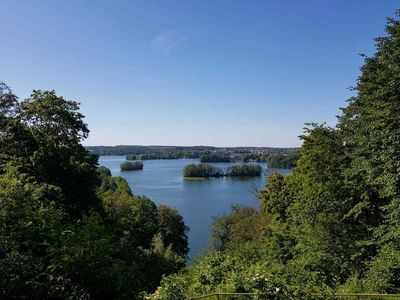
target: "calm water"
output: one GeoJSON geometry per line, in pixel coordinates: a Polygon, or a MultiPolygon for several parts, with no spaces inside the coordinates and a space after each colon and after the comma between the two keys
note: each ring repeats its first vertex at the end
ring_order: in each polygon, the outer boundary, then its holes
{"type": "MultiPolygon", "coordinates": [[[[190,228],[189,236],[190,256],[194,256],[209,246],[210,227],[213,217],[229,212],[232,205],[239,204],[258,208],[258,203],[253,190],[262,188],[265,184],[266,164],[259,164],[264,168],[263,176],[243,179],[217,178],[206,180],[190,181],[182,179],[182,171],[185,165],[191,163],[198,163],[198,159],[158,160],[145,160],[143,171],[120,171],[120,164],[125,160],[125,156],[103,156],[99,160],[100,164],[110,169],[113,176],[120,176],[126,178],[134,194],[146,196],[158,204],[164,204],[176,208],[183,217],[185,222],[190,228]]],[[[213,163],[212,165],[222,168],[235,164],[233,163],[213,163]]],[[[291,170],[283,169],[275,169],[278,173],[287,174],[291,170]]]]}

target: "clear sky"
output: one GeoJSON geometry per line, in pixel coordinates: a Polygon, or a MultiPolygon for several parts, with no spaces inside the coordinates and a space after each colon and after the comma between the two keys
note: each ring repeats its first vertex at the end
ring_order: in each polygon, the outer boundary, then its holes
{"type": "Polygon", "coordinates": [[[375,51],[373,38],[384,33],[385,18],[400,7],[400,1],[380,0],[341,1],[213,0],[106,1],[92,0],[0,0],[0,80],[5,81],[21,99],[28,97],[32,89],[54,89],[60,95],[80,102],[91,132],[85,145],[116,145],[120,144],[165,145],[264,146],[298,146],[304,122],[327,122],[330,126],[336,123],[336,116],[351,94],[347,88],[355,83],[362,63],[359,53],[371,54],[375,51]]]}

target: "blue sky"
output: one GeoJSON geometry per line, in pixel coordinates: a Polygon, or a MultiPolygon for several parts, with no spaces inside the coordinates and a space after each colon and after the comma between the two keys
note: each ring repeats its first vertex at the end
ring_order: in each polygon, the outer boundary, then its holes
{"type": "Polygon", "coordinates": [[[327,122],[330,126],[336,123],[336,116],[352,93],[346,88],[355,84],[362,61],[359,53],[372,54],[374,50],[374,38],[384,34],[385,18],[399,8],[400,1],[317,1],[189,0],[185,1],[147,0],[136,1],[62,0],[43,1],[0,0],[0,79],[6,82],[20,98],[27,98],[33,89],[53,89],[66,98],[79,101],[92,133],[85,145],[109,145],[128,144],[244,146],[299,146],[298,137],[305,122],[327,122]]]}

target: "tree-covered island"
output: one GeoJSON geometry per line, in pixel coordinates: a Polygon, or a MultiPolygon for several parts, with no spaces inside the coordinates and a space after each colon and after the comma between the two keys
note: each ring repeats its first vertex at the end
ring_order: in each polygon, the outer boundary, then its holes
{"type": "Polygon", "coordinates": [[[221,177],[224,175],[223,171],[219,168],[217,168],[208,164],[202,163],[198,164],[190,164],[185,166],[183,170],[183,176],[186,178],[204,178],[217,177],[221,177]]]}
{"type": "Polygon", "coordinates": [[[234,165],[236,166],[231,166],[227,168],[225,172],[225,176],[234,177],[238,177],[257,176],[261,176],[262,172],[262,167],[258,165],[234,165]]]}
{"type": "Polygon", "coordinates": [[[185,166],[183,170],[183,176],[186,178],[201,178],[220,177],[224,176],[229,177],[237,177],[256,176],[260,176],[262,172],[262,167],[257,165],[242,165],[230,166],[225,170],[203,163],[198,164],[190,164],[185,166]]]}
{"type": "Polygon", "coordinates": [[[120,166],[121,171],[127,171],[138,170],[142,170],[143,168],[143,162],[139,161],[124,161],[120,166]]]}

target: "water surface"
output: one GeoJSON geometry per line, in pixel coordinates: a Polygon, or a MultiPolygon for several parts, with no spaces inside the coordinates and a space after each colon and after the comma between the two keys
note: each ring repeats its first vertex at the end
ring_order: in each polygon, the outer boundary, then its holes
{"type": "MultiPolygon", "coordinates": [[[[100,156],[99,164],[110,169],[113,176],[121,176],[127,180],[134,194],[146,196],[158,204],[164,204],[176,208],[183,217],[186,224],[190,227],[189,238],[190,255],[191,257],[208,248],[211,222],[213,217],[229,212],[232,205],[242,205],[254,207],[259,207],[254,191],[262,188],[265,184],[266,164],[259,163],[263,168],[263,176],[246,178],[217,178],[202,180],[184,180],[182,174],[184,166],[191,163],[198,163],[198,159],[154,160],[145,160],[143,170],[137,171],[120,171],[120,164],[125,160],[125,156],[100,156]]],[[[211,163],[217,167],[224,168],[239,163],[211,163]]],[[[291,170],[283,169],[268,170],[275,171],[286,175],[291,170]]]]}

